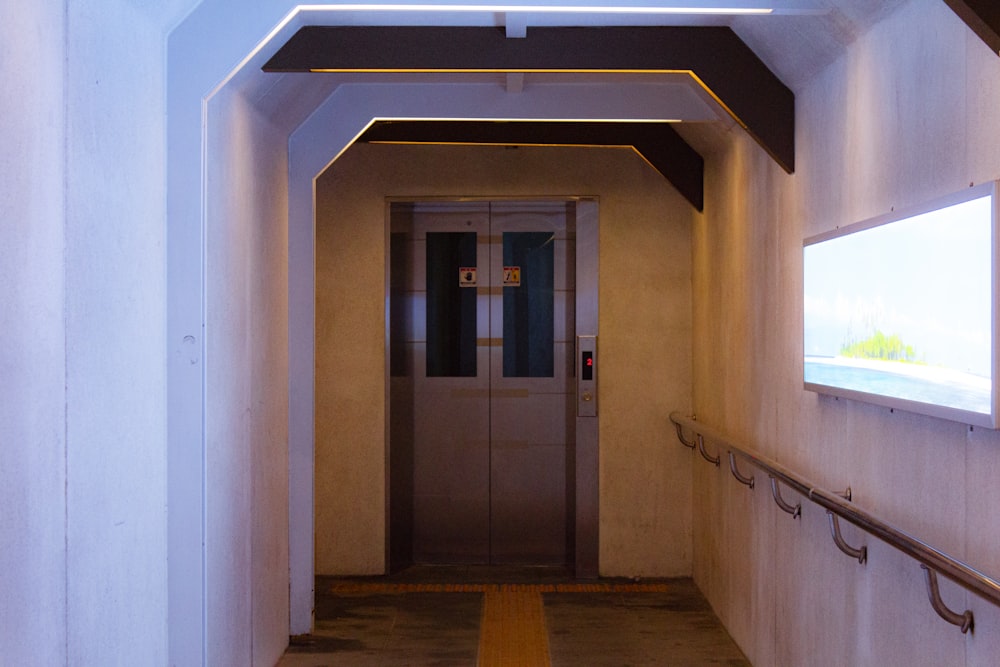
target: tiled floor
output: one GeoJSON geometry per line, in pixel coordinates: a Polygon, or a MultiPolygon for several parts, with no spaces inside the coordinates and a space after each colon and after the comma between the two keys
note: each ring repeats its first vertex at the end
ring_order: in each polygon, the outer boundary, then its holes
{"type": "Polygon", "coordinates": [[[459,568],[412,568],[396,576],[372,578],[317,578],[316,627],[313,635],[295,639],[278,667],[465,666],[583,667],[657,665],[680,666],[723,665],[733,667],[749,665],[689,578],[637,582],[614,580],[576,582],[563,569],[459,568]]]}

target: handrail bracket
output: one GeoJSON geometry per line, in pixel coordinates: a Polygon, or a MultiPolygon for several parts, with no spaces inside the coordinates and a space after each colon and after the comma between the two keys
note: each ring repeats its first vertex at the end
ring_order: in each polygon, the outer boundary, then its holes
{"type": "Polygon", "coordinates": [[[864,564],[867,559],[867,546],[863,545],[859,548],[852,547],[846,542],[842,536],[839,523],[839,517],[831,511],[827,510],[833,540],[838,548],[845,554],[857,559],[860,564],[864,564]]]}
{"type": "Polygon", "coordinates": [[[941,597],[937,579],[937,572],[924,564],[920,566],[924,570],[928,595],[931,605],[941,618],[950,623],[959,627],[964,635],[973,628],[974,621],[973,612],[968,610],[961,614],[955,612],[946,606],[941,597]]]}
{"type": "Polygon", "coordinates": [[[703,435],[699,433],[696,436],[699,451],[704,459],[718,467],[721,461],[720,456],[716,455],[714,457],[708,454],[705,448],[703,435]]]}
{"type": "Polygon", "coordinates": [[[784,511],[792,515],[793,519],[801,517],[801,503],[798,503],[794,506],[788,503],[782,498],[778,482],[774,476],[769,475],[773,497],[777,505],[784,511]]]}
{"type": "Polygon", "coordinates": [[[692,449],[695,448],[696,444],[685,439],[683,432],[682,425],[678,422],[674,421],[677,436],[681,443],[685,446],[692,449]]]}
{"type": "Polygon", "coordinates": [[[736,463],[734,451],[729,451],[729,457],[730,469],[734,477],[741,483],[747,486],[751,489],[753,489],[755,484],[754,477],[752,474],[748,477],[742,474],[739,470],[736,463]]]}

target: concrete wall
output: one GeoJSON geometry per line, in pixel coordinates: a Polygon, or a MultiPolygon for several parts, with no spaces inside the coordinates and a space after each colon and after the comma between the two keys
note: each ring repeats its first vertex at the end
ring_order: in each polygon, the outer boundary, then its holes
{"type": "Polygon", "coordinates": [[[208,664],[272,665],[282,653],[288,638],[287,384],[287,136],[240,95],[238,86],[228,86],[210,99],[207,121],[207,162],[206,324],[206,459],[207,610],[208,664]]]}
{"type": "Polygon", "coordinates": [[[168,35],[168,205],[170,216],[167,268],[169,518],[168,522],[170,664],[274,664],[286,646],[289,632],[288,375],[288,136],[315,101],[309,92],[282,99],[284,77],[267,80],[250,56],[291,6],[282,0],[249,5],[229,0],[202,0],[168,35]]]}
{"type": "Polygon", "coordinates": [[[5,86],[0,133],[0,221],[3,244],[0,278],[6,293],[0,305],[0,374],[5,382],[0,411],[0,592],[0,653],[5,664],[165,664],[167,657],[165,350],[165,195],[164,40],[168,28],[186,9],[181,1],[140,8],[133,2],[29,3],[6,13],[0,32],[0,78],[5,86]]]}
{"type": "MultiPolygon", "coordinates": [[[[154,4],[96,1],[18,8],[0,28],[2,80],[10,92],[3,100],[1,208],[5,252],[0,274],[8,291],[0,310],[5,397],[0,403],[2,453],[0,503],[0,653],[5,664],[168,664],[168,599],[166,359],[167,304],[167,88],[166,41],[170,29],[197,3],[192,0],[154,4]]],[[[212,223],[192,254],[198,277],[202,242],[211,289],[208,294],[207,447],[195,439],[195,451],[203,451],[210,474],[191,478],[195,489],[207,484],[205,601],[210,640],[208,664],[273,664],[285,646],[288,632],[287,497],[287,240],[287,127],[278,130],[235,90],[218,95],[208,107],[206,187],[215,190],[204,211],[212,223]]],[[[201,569],[177,570],[175,582],[193,582],[201,605],[201,569]]],[[[205,85],[194,100],[193,134],[201,140],[200,102],[212,89],[205,85]]],[[[202,148],[195,143],[195,204],[198,210],[202,148]]],[[[202,644],[180,639],[200,662],[202,644]]],[[[202,357],[196,350],[190,363],[200,380],[202,357]]],[[[193,526],[201,542],[201,500],[193,526]]],[[[200,609],[191,617],[202,626],[200,609]]]]}
{"type": "Polygon", "coordinates": [[[316,566],[317,574],[382,572],[385,564],[385,196],[494,196],[595,195],[600,197],[600,316],[601,373],[600,570],[605,575],[669,576],[691,573],[690,481],[686,453],[662,445],[669,410],[690,401],[690,232],[700,218],[669,184],[632,152],[622,149],[450,148],[355,145],[317,180],[316,566]]]}
{"type": "MultiPolygon", "coordinates": [[[[694,405],[696,416],[833,491],[852,486],[856,503],[995,577],[1000,573],[1000,496],[995,481],[1000,471],[1000,433],[813,394],[802,390],[802,238],[1000,176],[1000,61],[941,1],[911,0],[856,41],[846,53],[797,94],[798,151],[796,175],[786,176],[750,141],[737,132],[709,162],[706,219],[694,232],[694,405]]],[[[694,573],[697,582],[752,662],[759,665],[845,664],[994,665],[1000,653],[1000,610],[942,579],[942,595],[951,608],[975,611],[976,630],[967,636],[938,618],[929,605],[919,564],[848,525],[843,530],[848,542],[869,545],[868,565],[863,566],[836,550],[823,511],[806,501],[800,521],[777,510],[763,479],[753,492],[694,455],[695,504],[694,573]]]]}
{"type": "Polygon", "coordinates": [[[4,378],[0,408],[0,440],[3,460],[0,471],[0,592],[0,653],[15,664],[64,664],[66,652],[65,382],[64,277],[63,259],[65,208],[62,184],[65,158],[64,19],[62,8],[51,4],[33,4],[0,23],[0,78],[8,92],[0,100],[0,142],[5,147],[0,153],[0,230],[4,243],[0,255],[0,279],[5,295],[0,304],[0,377],[4,378]],[[31,60],[36,64],[31,68],[20,65],[31,60]]]}
{"type": "Polygon", "coordinates": [[[160,9],[137,8],[133,2],[67,2],[67,71],[66,254],[67,464],[68,654],[78,664],[119,664],[166,661],[166,535],[165,294],[165,120],[163,116],[165,69],[163,46],[166,30],[182,2],[160,9]],[[144,628],[145,642],[121,642],[136,628],[144,628]]]}

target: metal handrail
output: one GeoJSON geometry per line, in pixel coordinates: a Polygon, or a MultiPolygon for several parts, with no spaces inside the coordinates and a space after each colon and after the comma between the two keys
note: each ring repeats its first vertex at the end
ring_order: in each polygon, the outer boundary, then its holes
{"type": "Polygon", "coordinates": [[[737,455],[775,479],[835,516],[845,520],[916,560],[927,570],[928,592],[932,606],[942,618],[961,627],[963,634],[973,627],[972,612],[967,610],[964,614],[958,614],[948,609],[940,599],[934,574],[940,574],[991,603],[1000,607],[1000,582],[976,570],[965,563],[935,548],[858,507],[839,495],[822,488],[786,467],[748,447],[737,445],[725,435],[679,412],[672,412],[669,417],[677,429],[678,437],[683,441],[683,428],[690,429],[699,441],[710,440],[718,447],[737,455]]]}

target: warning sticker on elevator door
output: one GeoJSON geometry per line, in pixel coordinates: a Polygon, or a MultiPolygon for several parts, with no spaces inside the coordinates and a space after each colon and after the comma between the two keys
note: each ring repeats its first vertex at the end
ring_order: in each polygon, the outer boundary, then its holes
{"type": "Polygon", "coordinates": [[[508,287],[519,287],[521,283],[521,268],[518,266],[503,266],[503,286],[508,287]]]}
{"type": "Polygon", "coordinates": [[[459,267],[459,287],[477,287],[477,267],[459,267]]]}

